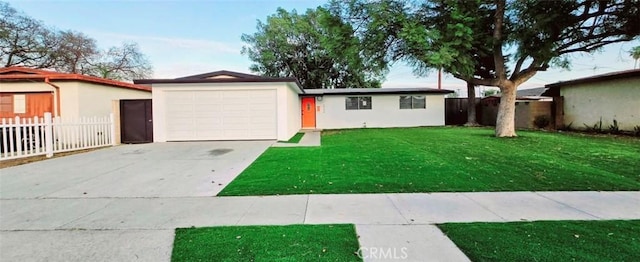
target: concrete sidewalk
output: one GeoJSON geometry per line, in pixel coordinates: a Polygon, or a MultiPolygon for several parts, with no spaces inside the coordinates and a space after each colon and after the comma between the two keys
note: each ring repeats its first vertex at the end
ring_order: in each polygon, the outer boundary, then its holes
{"type": "Polygon", "coordinates": [[[0,261],[10,261],[36,257],[42,260],[86,260],[82,253],[74,251],[85,246],[93,247],[91,258],[126,260],[168,261],[171,252],[172,230],[178,227],[236,225],[270,225],[348,223],[355,224],[363,247],[408,248],[405,261],[435,260],[444,261],[459,261],[467,259],[433,224],[451,222],[493,222],[551,220],[581,220],[640,219],[640,192],[497,192],[493,193],[473,193],[314,195],[229,197],[164,197],[142,198],[74,198],[0,199],[0,261]],[[101,241],[115,235],[114,241],[102,248],[91,241],[101,241]],[[34,242],[44,247],[36,250],[24,251],[34,242]],[[59,254],[68,254],[60,259],[59,254]]]}

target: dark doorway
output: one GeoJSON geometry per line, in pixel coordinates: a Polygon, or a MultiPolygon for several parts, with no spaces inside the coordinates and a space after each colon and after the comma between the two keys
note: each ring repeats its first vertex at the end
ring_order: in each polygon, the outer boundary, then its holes
{"type": "Polygon", "coordinates": [[[152,99],[138,99],[136,100],[120,100],[120,115],[121,143],[148,143],[153,142],[152,104],[152,99]]]}

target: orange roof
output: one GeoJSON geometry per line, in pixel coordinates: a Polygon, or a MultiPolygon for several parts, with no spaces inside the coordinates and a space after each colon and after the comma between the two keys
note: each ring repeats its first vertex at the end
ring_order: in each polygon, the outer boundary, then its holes
{"type": "Polygon", "coordinates": [[[146,91],[150,92],[152,87],[113,80],[97,77],[78,74],[63,73],[52,71],[39,69],[35,69],[17,66],[13,66],[9,67],[0,68],[0,82],[10,80],[44,79],[53,80],[73,80],[86,82],[106,85],[123,88],[146,91]]]}

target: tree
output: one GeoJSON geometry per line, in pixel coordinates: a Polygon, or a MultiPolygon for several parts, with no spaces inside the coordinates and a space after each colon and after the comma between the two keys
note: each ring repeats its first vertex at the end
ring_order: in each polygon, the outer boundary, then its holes
{"type": "Polygon", "coordinates": [[[383,32],[394,39],[397,48],[382,46],[379,52],[387,53],[385,59],[397,57],[419,62],[417,67],[440,68],[458,78],[474,85],[495,86],[502,92],[495,133],[499,137],[515,137],[515,100],[517,87],[531,78],[538,72],[547,70],[551,66],[568,67],[570,55],[576,53],[591,53],[608,44],[633,40],[640,32],[640,14],[637,0],[623,0],[601,1],[594,0],[566,1],[514,1],[509,3],[505,0],[487,1],[483,0],[461,1],[448,0],[419,2],[396,0],[381,0],[375,1],[353,0],[346,4],[350,20],[355,17],[356,23],[364,24],[362,37],[383,32]],[[448,21],[446,30],[430,22],[439,19],[448,21]],[[491,74],[478,75],[476,71],[477,66],[486,66],[491,74]],[[375,20],[380,17],[395,17],[389,22],[375,20]],[[380,6],[392,6],[397,7],[392,9],[376,8],[380,6]],[[473,6],[477,6],[480,12],[471,12],[473,6]],[[388,14],[372,13],[371,10],[388,14]]]}
{"type": "Polygon", "coordinates": [[[93,63],[88,74],[104,78],[123,80],[139,79],[151,76],[153,71],[149,61],[148,60],[145,55],[140,52],[139,47],[136,43],[124,43],[119,47],[111,47],[108,51],[100,53],[93,63]]]}
{"type": "Polygon", "coordinates": [[[638,60],[640,59],[640,46],[635,46],[637,47],[632,48],[629,52],[631,56],[634,60],[634,69],[638,68],[637,67],[638,60]]]}
{"type": "Polygon", "coordinates": [[[135,43],[125,43],[120,47],[112,47],[107,50],[101,50],[97,48],[96,40],[82,33],[69,30],[65,31],[56,30],[48,27],[42,23],[12,8],[6,3],[0,2],[0,65],[5,67],[12,66],[20,66],[51,69],[62,72],[90,75],[120,80],[130,80],[136,78],[144,78],[152,75],[152,68],[150,63],[135,43]]]}
{"type": "Polygon", "coordinates": [[[69,31],[62,31],[57,34],[58,40],[58,45],[48,53],[56,63],[52,66],[56,71],[81,74],[90,74],[93,66],[91,64],[99,53],[95,40],[79,32],[69,31]]]}
{"type": "Polygon", "coordinates": [[[295,11],[289,12],[281,8],[275,14],[268,17],[265,23],[258,21],[257,32],[251,35],[244,34],[241,40],[250,45],[243,48],[242,53],[246,55],[255,63],[251,65],[250,70],[271,77],[295,77],[304,88],[341,88],[380,87],[380,80],[384,72],[383,67],[378,67],[367,60],[360,51],[360,42],[358,38],[354,37],[353,30],[350,25],[345,23],[338,17],[332,15],[325,9],[320,7],[314,10],[310,9],[303,14],[299,14],[295,11]]]}
{"type": "Polygon", "coordinates": [[[0,2],[0,65],[5,67],[17,65],[26,65],[41,68],[51,67],[55,62],[49,55],[49,51],[55,48],[58,44],[58,40],[54,33],[40,22],[25,15],[10,7],[8,3],[0,2]]]}

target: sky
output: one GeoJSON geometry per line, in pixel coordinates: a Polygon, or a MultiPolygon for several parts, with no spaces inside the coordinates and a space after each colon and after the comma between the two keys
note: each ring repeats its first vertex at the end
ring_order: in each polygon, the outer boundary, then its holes
{"type": "MultiPolygon", "coordinates": [[[[173,78],[221,70],[225,70],[249,73],[250,60],[239,52],[244,44],[240,38],[242,34],[252,34],[256,32],[257,19],[263,21],[280,7],[290,11],[295,9],[299,12],[325,4],[328,1],[310,0],[130,0],[16,0],[7,1],[14,8],[57,29],[79,31],[97,40],[99,47],[104,48],[119,45],[124,42],[137,42],[142,51],[149,59],[154,69],[154,78],[173,78]]],[[[572,67],[570,71],[554,68],[541,72],[528,81],[521,85],[522,89],[540,87],[550,83],[617,71],[633,69],[634,62],[627,52],[634,46],[640,45],[639,41],[611,45],[594,55],[576,55],[572,57],[572,67]]],[[[382,86],[390,88],[419,87],[437,88],[437,71],[421,78],[414,75],[410,67],[400,62],[393,65],[382,86]]],[[[466,96],[466,86],[464,82],[444,73],[442,88],[458,91],[461,96],[466,96]]]]}

